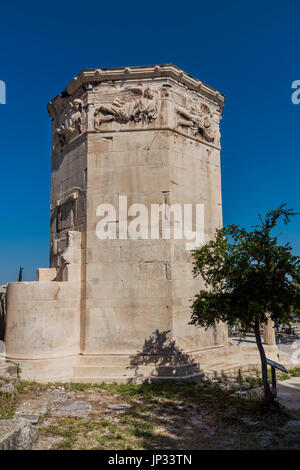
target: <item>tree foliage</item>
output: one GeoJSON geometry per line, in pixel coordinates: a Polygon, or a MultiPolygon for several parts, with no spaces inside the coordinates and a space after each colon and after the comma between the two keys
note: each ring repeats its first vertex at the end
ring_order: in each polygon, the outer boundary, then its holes
{"type": "MultiPolygon", "coordinates": [[[[300,312],[300,257],[294,255],[290,243],[281,246],[276,228],[279,221],[287,225],[296,214],[293,209],[288,209],[283,204],[276,209],[268,212],[264,218],[259,216],[260,222],[249,230],[236,225],[232,225],[216,230],[215,239],[200,248],[193,251],[194,265],[194,276],[200,275],[204,281],[206,289],[199,292],[196,296],[192,306],[191,324],[206,327],[214,326],[217,322],[222,321],[231,324],[238,324],[244,329],[258,331],[259,326],[267,322],[269,318],[277,323],[287,323],[290,319],[290,314],[300,312]]],[[[260,338],[256,335],[256,339],[259,343],[260,338]]]]}
{"type": "Polygon", "coordinates": [[[300,301],[300,257],[293,255],[290,243],[281,246],[278,242],[279,234],[272,234],[280,218],[287,224],[296,213],[290,209],[284,209],[284,203],[278,209],[268,212],[264,220],[260,215],[260,224],[255,226],[249,231],[236,225],[232,225],[216,230],[216,238],[193,252],[194,262],[194,276],[201,275],[208,290],[202,290],[197,295],[192,307],[192,319],[191,323],[207,327],[214,325],[218,321],[224,321],[230,324],[239,323],[243,328],[248,329],[253,327],[256,319],[261,325],[268,320],[265,314],[269,313],[272,320],[278,323],[289,322],[291,313],[299,311],[300,301]]]}

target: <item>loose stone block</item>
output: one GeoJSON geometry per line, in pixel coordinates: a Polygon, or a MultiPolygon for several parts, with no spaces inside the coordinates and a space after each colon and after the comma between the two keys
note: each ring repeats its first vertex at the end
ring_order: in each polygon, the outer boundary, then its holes
{"type": "Polygon", "coordinates": [[[74,417],[87,418],[91,410],[91,405],[88,403],[80,401],[71,401],[71,400],[64,403],[63,403],[56,407],[52,413],[52,414],[56,416],[74,417]]]}
{"type": "Polygon", "coordinates": [[[42,416],[38,413],[30,413],[16,412],[14,415],[15,418],[21,418],[28,421],[31,424],[37,424],[40,416],[42,416]]]}
{"type": "Polygon", "coordinates": [[[38,431],[26,420],[19,418],[15,418],[10,420],[0,420],[0,450],[30,450],[34,444],[38,439],[38,431]]]}

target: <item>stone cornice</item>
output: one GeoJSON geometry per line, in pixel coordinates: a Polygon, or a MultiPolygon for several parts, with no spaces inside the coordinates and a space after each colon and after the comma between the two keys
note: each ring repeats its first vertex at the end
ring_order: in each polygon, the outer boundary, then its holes
{"type": "Polygon", "coordinates": [[[172,64],[164,64],[160,65],[153,65],[141,66],[123,67],[96,69],[83,69],[66,87],[66,95],[72,95],[82,86],[89,83],[100,83],[106,81],[110,81],[130,79],[164,78],[171,78],[192,90],[200,93],[218,104],[221,111],[223,108],[225,98],[223,94],[172,64]]]}

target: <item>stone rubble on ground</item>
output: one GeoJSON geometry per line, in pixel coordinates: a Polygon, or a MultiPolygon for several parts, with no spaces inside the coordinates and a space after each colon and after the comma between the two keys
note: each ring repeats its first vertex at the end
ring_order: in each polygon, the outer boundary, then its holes
{"type": "Polygon", "coordinates": [[[90,414],[92,408],[90,404],[86,402],[82,401],[71,401],[69,400],[59,405],[51,413],[55,416],[76,417],[85,418],[90,414]]]}
{"type": "Polygon", "coordinates": [[[132,406],[127,404],[111,404],[113,405],[108,405],[108,409],[117,410],[124,410],[132,408],[132,406]]]}
{"type": "Polygon", "coordinates": [[[33,424],[37,424],[41,415],[40,413],[29,413],[15,412],[14,416],[17,418],[21,418],[26,420],[30,423],[33,424]]]}
{"type": "Polygon", "coordinates": [[[15,394],[15,388],[13,384],[9,383],[0,384],[0,392],[5,393],[7,393],[13,395],[15,394]]]}
{"type": "Polygon", "coordinates": [[[28,401],[24,401],[20,403],[16,411],[19,413],[32,415],[33,414],[37,414],[40,416],[44,415],[48,412],[54,413],[59,406],[63,404],[70,404],[74,398],[74,393],[66,392],[64,388],[61,387],[57,388],[49,387],[46,391],[37,393],[34,398],[28,401]]]}
{"type": "Polygon", "coordinates": [[[27,420],[19,418],[14,418],[10,420],[0,420],[0,450],[30,450],[38,439],[38,431],[27,420]]]}

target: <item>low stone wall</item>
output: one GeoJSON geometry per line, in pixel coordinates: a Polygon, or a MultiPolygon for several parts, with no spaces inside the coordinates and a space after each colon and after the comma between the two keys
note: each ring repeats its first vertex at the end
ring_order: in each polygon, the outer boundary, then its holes
{"type": "Polygon", "coordinates": [[[5,340],[6,352],[6,357],[10,359],[32,359],[49,358],[79,354],[80,300],[80,287],[78,282],[61,282],[45,281],[43,282],[23,282],[9,283],[7,297],[7,306],[8,310],[5,340]]]}
{"type": "Polygon", "coordinates": [[[80,351],[80,317],[81,285],[81,234],[77,232],[69,232],[69,242],[64,254],[61,272],[55,268],[39,269],[37,273],[37,281],[31,282],[18,282],[8,283],[7,292],[7,309],[5,339],[6,358],[12,360],[30,360],[49,359],[77,355],[80,351]]]}

